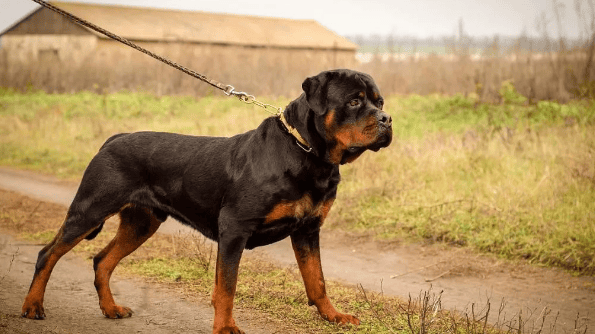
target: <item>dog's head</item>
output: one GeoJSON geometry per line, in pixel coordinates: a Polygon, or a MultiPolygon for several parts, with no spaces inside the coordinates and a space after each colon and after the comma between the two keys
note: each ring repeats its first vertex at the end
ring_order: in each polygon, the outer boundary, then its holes
{"type": "Polygon", "coordinates": [[[302,85],[304,93],[296,102],[299,104],[300,118],[305,121],[309,134],[307,140],[318,150],[317,154],[334,164],[345,164],[353,161],[368,149],[375,151],[388,146],[392,139],[392,132],[391,117],[383,109],[384,100],[372,78],[367,74],[350,70],[334,70],[323,72],[315,76],[307,78],[302,85]],[[317,135],[312,134],[313,130],[317,135]]]}

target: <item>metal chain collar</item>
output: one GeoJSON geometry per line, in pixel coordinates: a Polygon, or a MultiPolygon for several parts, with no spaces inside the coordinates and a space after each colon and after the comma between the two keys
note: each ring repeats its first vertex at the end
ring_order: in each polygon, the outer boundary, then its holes
{"type": "Polygon", "coordinates": [[[93,30],[133,48],[158,60],[187,74],[223,91],[227,96],[235,96],[241,101],[248,104],[253,104],[263,108],[268,112],[278,116],[282,114],[282,108],[276,107],[256,100],[254,96],[243,92],[236,92],[234,87],[230,85],[225,85],[214,80],[210,79],[205,76],[147,50],[128,40],[112,33],[91,23],[69,13],[64,11],[57,7],[43,0],[31,0],[57,13],[62,15],[78,24],[93,30]]]}

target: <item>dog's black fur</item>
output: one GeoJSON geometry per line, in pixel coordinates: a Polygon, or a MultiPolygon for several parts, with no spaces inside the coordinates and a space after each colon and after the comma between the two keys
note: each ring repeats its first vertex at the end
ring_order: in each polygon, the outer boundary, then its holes
{"type": "MultiPolygon", "coordinates": [[[[52,244],[40,252],[32,289],[38,275],[46,269],[48,258],[58,249],[72,247],[83,238],[92,239],[100,232],[106,217],[119,213],[141,216],[128,233],[140,238],[148,238],[155,230],[149,222],[155,220],[161,222],[170,216],[196,229],[209,238],[219,242],[217,280],[213,301],[215,305],[221,293],[234,295],[238,261],[243,250],[269,244],[291,236],[298,261],[305,265],[312,256],[319,264],[318,241],[320,228],[334,198],[340,178],[339,165],[354,160],[367,149],[376,151],[390,144],[392,137],[391,117],[382,110],[383,100],[372,78],[366,74],[348,70],[333,70],[306,79],[302,85],[304,93],[286,108],[284,115],[290,127],[295,128],[312,149],[306,153],[278,116],[265,119],[257,129],[228,138],[191,136],[168,133],[142,132],[116,135],[108,139],[87,167],[62,229],[52,244]]],[[[231,312],[216,316],[214,332],[240,332],[232,321],[231,312]]],[[[36,292],[30,293],[23,307],[23,314],[32,318],[32,312],[43,312],[32,307],[36,292]]],[[[309,290],[308,296],[325,317],[332,317],[327,306],[319,306],[309,290]]],[[[105,250],[95,260],[96,272],[109,252],[105,250]]],[[[357,318],[339,318],[330,321],[357,323],[357,318]]],[[[306,288],[310,290],[305,276],[306,288]]]]}

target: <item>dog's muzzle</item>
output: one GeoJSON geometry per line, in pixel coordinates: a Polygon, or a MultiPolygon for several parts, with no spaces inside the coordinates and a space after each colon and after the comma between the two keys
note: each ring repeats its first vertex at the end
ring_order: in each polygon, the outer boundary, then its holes
{"type": "Polygon", "coordinates": [[[391,116],[383,111],[379,111],[376,116],[378,122],[377,127],[378,125],[378,133],[377,140],[368,148],[376,152],[382,148],[389,146],[392,140],[392,120],[391,116]]]}

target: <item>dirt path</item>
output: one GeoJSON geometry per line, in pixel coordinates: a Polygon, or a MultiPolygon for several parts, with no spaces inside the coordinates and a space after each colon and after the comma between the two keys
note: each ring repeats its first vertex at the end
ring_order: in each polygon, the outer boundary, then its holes
{"type": "MultiPolygon", "coordinates": [[[[572,333],[578,315],[581,326],[588,325],[588,333],[595,333],[595,277],[574,277],[556,269],[537,268],[522,264],[511,264],[505,261],[499,261],[488,256],[479,256],[468,250],[437,246],[403,245],[392,243],[380,243],[329,230],[322,232],[322,260],[326,278],[342,280],[352,284],[362,284],[365,288],[405,297],[409,295],[416,296],[422,291],[431,288],[436,292],[442,291],[443,307],[470,312],[473,304],[476,313],[486,306],[487,300],[491,302],[491,321],[496,323],[501,302],[504,301],[504,307],[499,317],[514,318],[522,308],[523,319],[530,322],[538,320],[545,307],[552,311],[548,319],[553,320],[558,312],[555,333],[572,333]]],[[[69,205],[76,191],[76,183],[59,181],[51,177],[0,167],[0,187],[43,200],[65,205],[69,205]]],[[[257,249],[255,253],[266,256],[284,266],[295,266],[295,261],[291,247],[286,240],[278,243],[257,249]]],[[[169,311],[180,309],[178,296],[172,304],[163,308],[168,311],[156,312],[163,319],[189,319],[193,322],[210,324],[210,319],[194,318],[198,315],[211,314],[210,307],[207,314],[198,309],[190,319],[169,311]]],[[[172,220],[162,225],[160,233],[185,232],[187,228],[172,220]]],[[[30,263],[25,276],[12,279],[22,286],[29,283],[30,263]]],[[[96,304],[84,309],[101,323],[103,319],[95,314],[96,304]]],[[[6,308],[2,304],[5,297],[0,293],[0,310],[6,308]]],[[[142,296],[142,292],[137,291],[131,295],[142,296]]],[[[93,282],[91,277],[80,282],[93,282]]],[[[0,265],[0,278],[4,271],[0,265]]],[[[258,332],[245,327],[251,333],[258,332]]],[[[20,309],[20,294],[17,304],[20,309]]],[[[184,322],[175,324],[184,327],[184,322]]],[[[146,315],[143,321],[149,321],[146,315]]],[[[166,327],[168,322],[162,320],[166,327]]]]}

